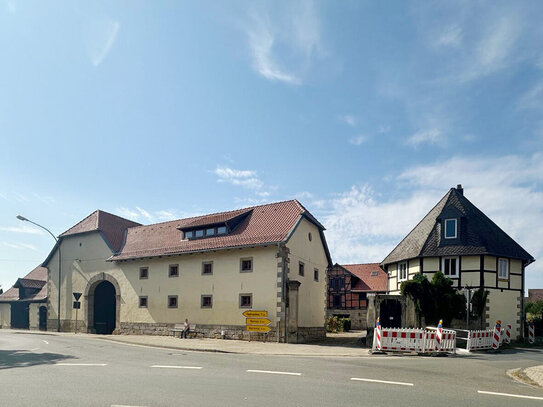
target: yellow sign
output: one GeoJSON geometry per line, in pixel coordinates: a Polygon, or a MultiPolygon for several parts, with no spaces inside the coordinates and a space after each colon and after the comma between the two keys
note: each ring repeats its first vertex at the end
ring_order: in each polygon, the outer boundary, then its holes
{"type": "Polygon", "coordinates": [[[271,320],[267,318],[246,318],[246,325],[267,325],[271,323],[271,320]]]}
{"type": "Polygon", "coordinates": [[[267,311],[256,311],[248,310],[244,312],[243,311],[243,316],[247,317],[248,318],[258,318],[267,317],[268,314],[267,311]]]}
{"type": "Polygon", "coordinates": [[[247,325],[246,327],[246,331],[253,332],[261,332],[266,333],[270,331],[271,329],[271,328],[267,326],[257,325],[247,325]]]}

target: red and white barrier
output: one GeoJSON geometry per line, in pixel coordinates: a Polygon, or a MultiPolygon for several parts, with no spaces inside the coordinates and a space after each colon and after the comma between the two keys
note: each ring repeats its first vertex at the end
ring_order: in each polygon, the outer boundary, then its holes
{"type": "Polygon", "coordinates": [[[493,330],[477,330],[468,332],[468,337],[466,349],[467,351],[480,350],[486,350],[492,348],[493,334],[493,330]]]}
{"type": "Polygon", "coordinates": [[[401,352],[408,352],[425,353],[429,352],[448,353],[455,353],[456,347],[456,332],[452,330],[448,330],[441,328],[439,343],[437,338],[438,334],[437,330],[425,329],[383,328],[378,320],[374,333],[374,337],[372,351],[401,352]]]}
{"type": "Polygon", "coordinates": [[[511,324],[507,324],[506,326],[505,335],[503,338],[503,342],[507,344],[510,344],[511,340],[511,332],[512,328],[511,324]]]}
{"type": "Polygon", "coordinates": [[[440,320],[438,326],[436,333],[436,342],[435,351],[437,352],[440,350],[442,342],[443,336],[442,320],[440,320]]]}
{"type": "Polygon", "coordinates": [[[502,321],[498,320],[495,325],[493,333],[492,347],[493,351],[498,349],[500,345],[501,333],[501,322],[502,321]]]}
{"type": "Polygon", "coordinates": [[[535,327],[533,321],[530,321],[528,329],[528,339],[530,344],[534,344],[535,342],[535,327]]]}
{"type": "Polygon", "coordinates": [[[380,319],[378,316],[376,326],[374,343],[376,343],[376,350],[381,351],[381,328],[380,319]]]}

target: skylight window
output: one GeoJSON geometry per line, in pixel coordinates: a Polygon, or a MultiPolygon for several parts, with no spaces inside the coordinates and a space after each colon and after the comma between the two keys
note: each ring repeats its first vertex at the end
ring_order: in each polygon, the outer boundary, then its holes
{"type": "Polygon", "coordinates": [[[457,219],[446,219],[444,225],[445,223],[445,228],[444,235],[445,239],[453,239],[457,238],[457,219]]]}
{"type": "Polygon", "coordinates": [[[372,271],[371,274],[372,277],[374,277],[378,275],[378,272],[376,271],[372,271]]]}

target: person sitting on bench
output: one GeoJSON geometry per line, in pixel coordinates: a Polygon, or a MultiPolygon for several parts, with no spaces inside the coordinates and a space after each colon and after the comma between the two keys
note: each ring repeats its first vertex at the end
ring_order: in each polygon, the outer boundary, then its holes
{"type": "Polygon", "coordinates": [[[182,332],[182,338],[186,339],[188,334],[190,330],[190,324],[188,320],[189,319],[185,319],[184,326],[184,330],[182,332]]]}

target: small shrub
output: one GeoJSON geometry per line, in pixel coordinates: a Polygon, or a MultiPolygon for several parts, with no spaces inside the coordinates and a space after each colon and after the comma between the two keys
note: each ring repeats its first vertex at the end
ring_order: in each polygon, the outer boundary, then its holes
{"type": "Polygon", "coordinates": [[[351,328],[351,322],[350,318],[340,318],[338,322],[338,328],[340,332],[349,332],[351,328]]]}
{"type": "Polygon", "coordinates": [[[325,325],[327,333],[328,332],[337,333],[338,331],[338,318],[334,316],[333,317],[329,317],[326,321],[326,325],[325,325]]]}

